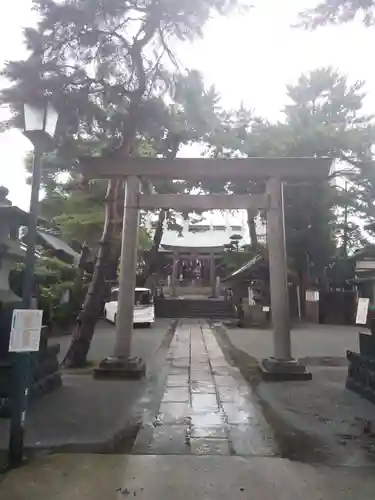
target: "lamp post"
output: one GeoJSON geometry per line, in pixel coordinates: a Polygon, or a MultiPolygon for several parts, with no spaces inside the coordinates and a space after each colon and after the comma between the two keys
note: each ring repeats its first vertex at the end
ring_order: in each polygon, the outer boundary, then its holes
{"type": "MultiPolygon", "coordinates": [[[[42,106],[24,105],[24,134],[34,144],[34,152],[31,189],[30,207],[26,240],[27,247],[24,267],[22,291],[22,307],[29,310],[32,305],[32,296],[34,287],[35,253],[39,212],[39,195],[42,171],[41,159],[44,152],[51,149],[58,119],[58,113],[49,102],[45,102],[42,106]]],[[[31,353],[27,352],[15,353],[13,377],[12,408],[8,457],[10,467],[17,467],[22,463],[23,457],[24,425],[31,374],[31,353]]]]}
{"type": "Polygon", "coordinates": [[[39,194],[41,181],[42,169],[41,159],[44,151],[49,149],[54,136],[58,118],[58,114],[50,103],[46,103],[43,107],[37,107],[25,104],[24,109],[24,134],[34,144],[34,152],[31,191],[29,218],[26,240],[27,248],[24,271],[22,292],[23,306],[26,309],[30,308],[34,284],[35,252],[38,219],[39,215],[39,194]]]}

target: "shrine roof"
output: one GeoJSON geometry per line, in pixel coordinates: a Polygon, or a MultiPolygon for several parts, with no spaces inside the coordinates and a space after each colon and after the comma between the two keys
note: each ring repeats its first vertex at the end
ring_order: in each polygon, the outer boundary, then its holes
{"type": "Polygon", "coordinates": [[[9,204],[4,205],[0,204],[0,208],[1,218],[6,217],[10,219],[18,219],[20,223],[20,224],[25,223],[26,224],[28,220],[29,214],[18,207],[13,205],[7,205],[9,204]]]}
{"type": "Polygon", "coordinates": [[[67,243],[57,236],[45,231],[38,229],[38,235],[48,246],[53,248],[54,250],[58,250],[63,252],[70,256],[78,263],[80,256],[81,255],[71,248],[67,243]]]}

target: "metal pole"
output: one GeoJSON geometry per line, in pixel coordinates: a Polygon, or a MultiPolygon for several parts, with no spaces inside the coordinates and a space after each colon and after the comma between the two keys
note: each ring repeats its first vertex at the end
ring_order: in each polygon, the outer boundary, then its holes
{"type": "Polygon", "coordinates": [[[270,178],[267,182],[267,191],[269,195],[270,206],[268,210],[267,217],[268,226],[267,231],[267,235],[269,250],[270,285],[271,299],[271,308],[274,338],[274,357],[278,360],[287,361],[291,359],[291,350],[288,291],[287,274],[284,213],[283,194],[283,185],[281,179],[277,178],[270,178]]]}
{"type": "MultiPolygon", "coordinates": [[[[31,353],[18,353],[14,355],[14,363],[12,369],[12,377],[13,381],[12,385],[11,406],[10,432],[8,454],[8,462],[11,467],[16,467],[21,465],[23,460],[24,424],[26,414],[28,393],[32,370],[32,357],[31,353]]],[[[27,247],[23,277],[22,298],[23,300],[22,305],[24,309],[30,309],[31,302],[34,286],[35,262],[35,251],[37,235],[37,229],[39,213],[39,195],[42,171],[42,162],[41,164],[42,151],[36,146],[34,153],[30,206],[27,236],[26,237],[27,247]]]]}
{"type": "Polygon", "coordinates": [[[35,251],[37,236],[37,230],[39,214],[39,195],[42,172],[42,165],[41,161],[42,153],[38,147],[35,147],[33,164],[32,180],[29,219],[26,240],[27,246],[24,269],[22,290],[23,308],[29,309],[31,302],[34,286],[35,251]]]}
{"type": "Polygon", "coordinates": [[[130,355],[133,325],[134,301],[134,294],[136,282],[137,244],[138,235],[139,201],[140,183],[139,178],[130,175],[125,182],[125,194],[121,252],[120,265],[119,288],[118,307],[116,321],[116,339],[114,353],[114,358],[128,358],[130,355]]]}

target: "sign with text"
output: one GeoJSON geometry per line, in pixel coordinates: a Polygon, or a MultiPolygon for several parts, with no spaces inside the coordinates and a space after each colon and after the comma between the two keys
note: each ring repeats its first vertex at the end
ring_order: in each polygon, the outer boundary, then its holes
{"type": "Polygon", "coordinates": [[[26,309],[13,310],[12,322],[9,345],[9,352],[32,352],[39,351],[43,312],[42,310],[26,309]]]}
{"type": "Polygon", "coordinates": [[[369,299],[367,298],[359,298],[358,301],[356,317],[356,324],[361,324],[363,325],[367,323],[367,319],[369,303],[369,299]]]}

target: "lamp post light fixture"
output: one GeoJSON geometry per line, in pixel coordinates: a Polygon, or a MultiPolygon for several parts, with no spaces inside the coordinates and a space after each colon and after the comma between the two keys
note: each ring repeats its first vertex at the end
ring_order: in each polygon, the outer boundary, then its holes
{"type": "MultiPolygon", "coordinates": [[[[22,289],[22,309],[29,309],[33,307],[32,298],[35,287],[34,275],[35,269],[35,251],[37,235],[37,227],[39,215],[39,195],[42,173],[42,159],[43,153],[51,149],[58,119],[58,114],[50,102],[44,102],[42,106],[37,106],[28,104],[24,104],[24,135],[34,144],[34,152],[32,176],[30,206],[26,239],[27,246],[24,267],[22,289]]],[[[11,467],[16,467],[22,464],[23,458],[24,426],[29,388],[32,374],[32,356],[30,352],[16,352],[14,356],[12,402],[12,409],[8,455],[8,462],[11,467]]]]}
{"type": "Polygon", "coordinates": [[[51,145],[52,145],[58,119],[58,113],[49,101],[42,106],[36,106],[28,104],[24,104],[24,135],[30,139],[35,148],[40,147],[47,151],[51,145]]]}

